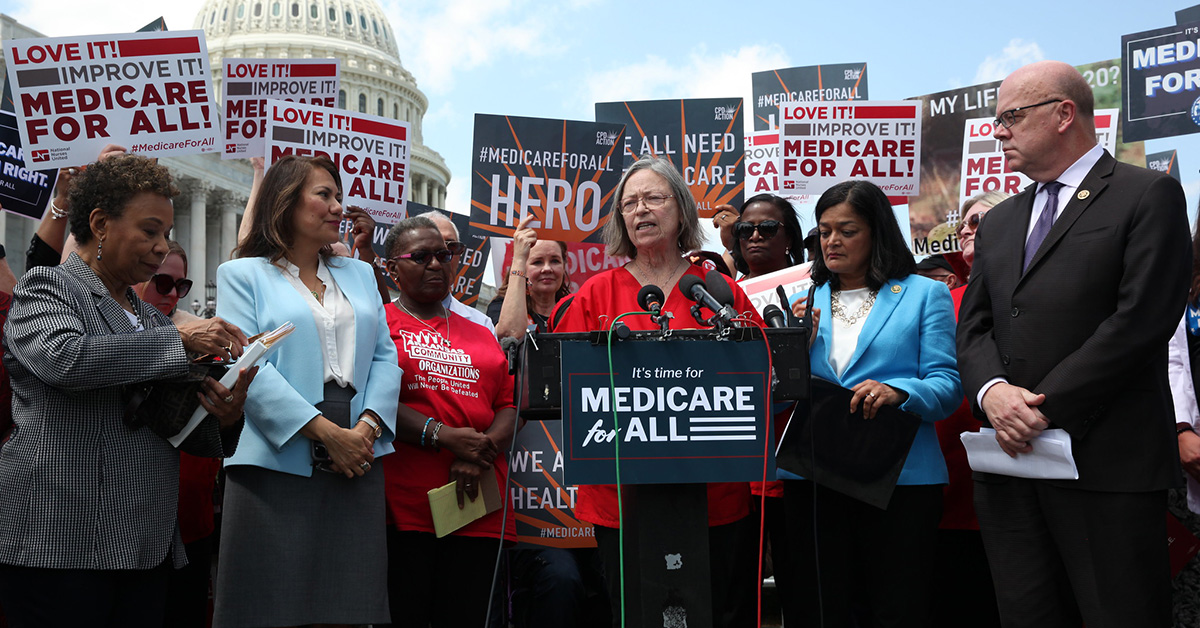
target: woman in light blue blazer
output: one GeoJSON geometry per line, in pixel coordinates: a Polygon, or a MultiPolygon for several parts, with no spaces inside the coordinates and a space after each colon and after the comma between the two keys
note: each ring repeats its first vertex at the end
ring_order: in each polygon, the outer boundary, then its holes
{"type": "MultiPolygon", "coordinates": [[[[876,416],[885,404],[914,414],[922,419],[887,508],[881,509],[783,472],[788,522],[794,523],[792,542],[806,600],[807,622],[800,618],[799,624],[834,626],[929,626],[936,533],[941,514],[942,486],[948,479],[933,423],[950,415],[961,401],[962,392],[955,356],[955,318],[950,293],[944,284],[916,275],[914,262],[885,193],[867,181],[847,181],[832,187],[819,198],[815,211],[822,253],[813,263],[812,277],[817,286],[813,298],[816,332],[810,350],[811,374],[854,391],[847,412],[862,410],[862,420],[887,420],[876,416]]],[[[808,304],[799,299],[793,309],[802,314],[808,304]]]]}
{"type": "Polygon", "coordinates": [[[262,366],[246,403],[246,427],[238,453],[226,461],[226,486],[215,612],[215,626],[355,625],[387,623],[385,511],[382,470],[374,458],[392,452],[401,373],[372,270],[367,263],[331,254],[343,216],[340,177],[329,159],[286,156],[268,169],[257,196],[251,231],[235,251],[239,258],[218,267],[218,313],[250,335],[272,330],[289,321],[296,327],[262,366]]]}

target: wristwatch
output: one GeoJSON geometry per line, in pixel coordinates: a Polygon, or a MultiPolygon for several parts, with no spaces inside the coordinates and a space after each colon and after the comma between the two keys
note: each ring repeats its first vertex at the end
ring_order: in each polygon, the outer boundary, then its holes
{"type": "Polygon", "coordinates": [[[1179,422],[1176,426],[1177,437],[1186,432],[1195,432],[1193,426],[1185,422],[1179,422]]]}
{"type": "Polygon", "coordinates": [[[364,422],[374,430],[374,437],[376,440],[380,438],[382,434],[382,428],[381,424],[376,422],[370,415],[364,414],[359,419],[360,422],[364,422]]]}

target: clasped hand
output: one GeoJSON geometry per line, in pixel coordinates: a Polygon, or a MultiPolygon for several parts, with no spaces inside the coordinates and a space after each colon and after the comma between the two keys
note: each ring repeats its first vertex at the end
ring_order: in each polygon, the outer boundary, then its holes
{"type": "Polygon", "coordinates": [[[1049,425],[1049,421],[1038,407],[1045,401],[1045,394],[1035,394],[1026,389],[1003,382],[999,382],[988,389],[982,400],[982,408],[992,426],[996,431],[996,439],[1002,450],[1014,459],[1018,453],[1032,453],[1032,446],[1029,442],[1041,434],[1049,425]]]}

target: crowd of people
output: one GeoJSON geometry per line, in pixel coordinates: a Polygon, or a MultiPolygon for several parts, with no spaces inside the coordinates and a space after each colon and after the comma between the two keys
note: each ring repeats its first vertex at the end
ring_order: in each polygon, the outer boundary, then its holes
{"type": "MultiPolygon", "coordinates": [[[[465,247],[451,221],[436,212],[403,220],[389,230],[380,259],[369,249],[373,222],[364,210],[343,206],[340,174],[328,158],[285,156],[264,171],[260,160],[234,258],[217,268],[217,317],[202,320],[177,309],[191,288],[185,251],[169,240],[176,189],[164,167],[112,145],[89,167],[60,171],[57,194],[30,247],[26,274],[16,279],[0,257],[0,313],[6,312],[0,422],[0,603],[11,626],[205,626],[213,571],[213,626],[487,626],[623,626],[621,569],[653,549],[624,545],[617,486],[579,486],[573,515],[595,528],[596,549],[517,549],[514,512],[508,503],[446,534],[438,533],[429,492],[450,489],[459,507],[507,489],[508,454],[523,423],[514,404],[514,380],[499,340],[529,333],[598,331],[622,313],[637,311],[643,286],[659,287],[672,330],[700,328],[679,285],[689,275],[712,282],[718,268],[743,325],[765,323],[738,283],[807,263],[814,288],[791,296],[792,315],[812,321],[809,354],[812,376],[849,392],[840,413],[857,421],[887,422],[899,412],[915,418],[912,440],[901,442],[894,486],[882,507],[783,468],[775,481],[709,483],[706,488],[713,622],[722,627],[757,626],[758,552],[767,550],[787,626],[976,626],[1092,628],[1172,625],[1165,517],[1168,488],[1200,485],[1200,403],[1200,237],[1189,242],[1184,194],[1173,178],[1117,162],[1094,141],[1092,92],[1079,72],[1064,63],[1038,62],[1015,71],[1000,87],[995,128],[1010,166],[1036,183],[1014,197],[987,193],[963,204],[957,231],[962,255],[914,261],[885,192],[868,181],[843,181],[824,192],[815,205],[815,234],[805,234],[791,203],[764,193],[714,215],[726,255],[703,255],[699,210],[679,170],[665,158],[641,157],[620,178],[603,235],[608,254],[630,260],[574,287],[565,243],[541,240],[526,218],[514,232],[512,262],[486,316],[449,294],[465,247]],[[187,376],[197,355],[234,362],[256,336],[289,322],[295,329],[259,367],[241,368],[231,388],[207,376],[195,397],[205,417],[178,448],[132,417],[130,388],[187,376]],[[1078,480],[972,472],[959,436],[993,427],[996,446],[1014,459],[1037,450],[1047,429],[1069,434],[1078,480]],[[223,475],[220,542],[214,542],[214,487],[223,475]],[[496,584],[502,558],[509,586],[496,584]]],[[[793,403],[771,407],[777,437],[798,412],[793,403]]],[[[649,317],[628,317],[631,330],[660,329],[649,317]]]]}

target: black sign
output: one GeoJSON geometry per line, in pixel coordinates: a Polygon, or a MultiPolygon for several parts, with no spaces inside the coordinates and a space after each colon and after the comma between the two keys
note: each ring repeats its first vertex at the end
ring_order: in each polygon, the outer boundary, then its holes
{"type": "Polygon", "coordinates": [[[767,479],[774,479],[773,438],[768,438],[768,355],[762,341],[670,340],[624,340],[611,346],[611,369],[606,345],[594,346],[584,340],[561,343],[564,420],[562,424],[566,482],[578,485],[615,484],[618,459],[621,483],[635,484],[763,481],[765,455],[771,470],[767,479]],[[614,409],[621,428],[614,431],[614,409]]]}
{"type": "Polygon", "coordinates": [[[30,170],[25,167],[25,161],[16,119],[12,113],[0,110],[0,203],[4,210],[36,220],[40,220],[44,214],[51,196],[55,182],[55,170],[30,170]]]}
{"type": "Polygon", "coordinates": [[[1196,133],[1200,131],[1200,22],[1189,23],[1122,36],[1122,83],[1123,141],[1127,142],[1196,133]]]}
{"type": "Polygon", "coordinates": [[[737,98],[598,103],[594,106],[597,122],[609,122],[626,125],[622,149],[624,170],[643,155],[649,154],[668,159],[681,173],[698,205],[701,218],[711,218],[720,204],[740,206],[744,198],[744,149],[742,99],[737,98]]]}
{"type": "Polygon", "coordinates": [[[778,129],[778,109],[780,104],[791,101],[843,101],[868,99],[867,63],[848,63],[844,64],[820,65],[790,68],[752,73],[752,87],[754,102],[754,131],[760,131],[778,129]]]}

